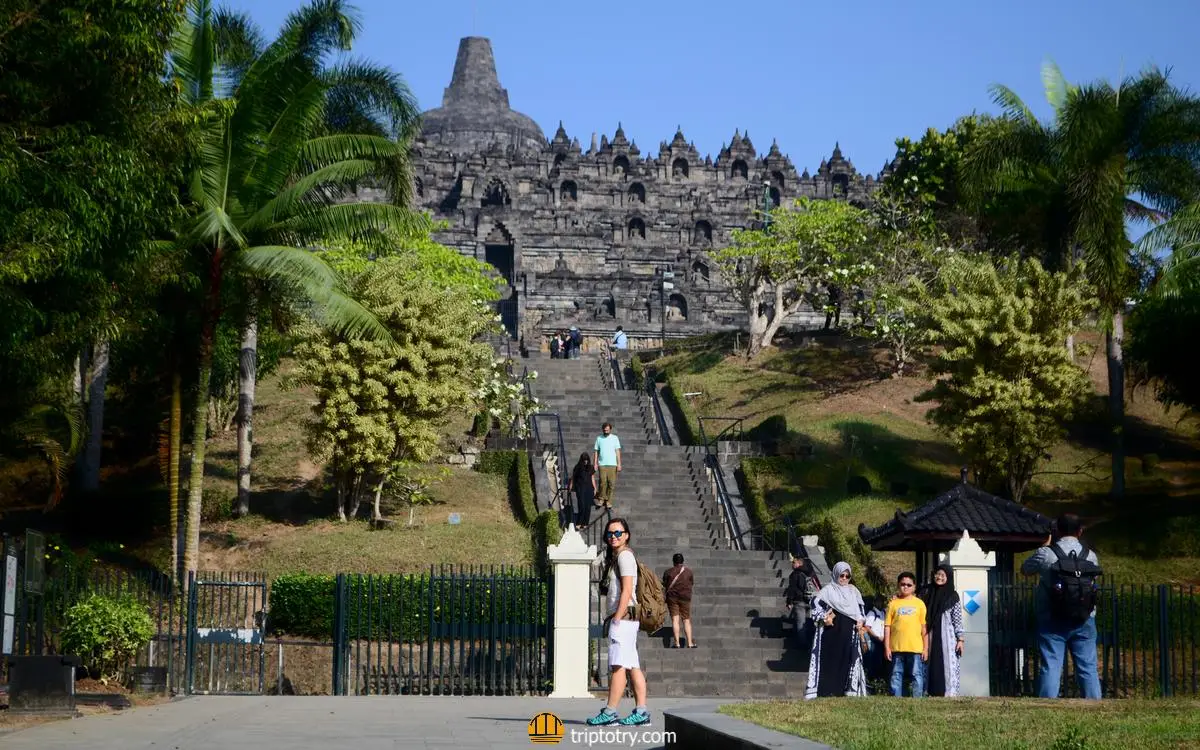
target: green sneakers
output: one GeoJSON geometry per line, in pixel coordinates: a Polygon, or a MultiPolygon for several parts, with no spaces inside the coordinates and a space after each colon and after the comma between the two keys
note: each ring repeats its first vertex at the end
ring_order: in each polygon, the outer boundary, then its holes
{"type": "Polygon", "coordinates": [[[622,726],[648,726],[651,720],[647,711],[636,709],[626,717],[619,720],[618,724],[622,726]]]}
{"type": "Polygon", "coordinates": [[[605,706],[596,716],[588,718],[585,722],[590,726],[610,726],[617,725],[621,720],[618,714],[605,706]]]}

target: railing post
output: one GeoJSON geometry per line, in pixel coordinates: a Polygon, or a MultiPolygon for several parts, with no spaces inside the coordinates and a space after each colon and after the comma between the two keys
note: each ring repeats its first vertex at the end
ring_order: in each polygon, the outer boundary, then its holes
{"type": "Polygon", "coordinates": [[[589,601],[591,564],[597,556],[597,547],[587,545],[572,523],[558,544],[549,546],[546,551],[553,568],[552,594],[554,598],[552,605],[553,620],[551,633],[552,677],[553,690],[549,698],[591,698],[588,688],[590,616],[590,605],[589,601]]]}
{"type": "Polygon", "coordinates": [[[1161,697],[1172,697],[1172,670],[1169,613],[1169,587],[1165,584],[1159,584],[1158,589],[1158,630],[1157,634],[1159,649],[1159,689],[1161,697]]]}
{"type": "Polygon", "coordinates": [[[996,563],[995,552],[984,553],[976,541],[964,530],[962,536],[944,558],[953,566],[955,574],[955,586],[961,596],[964,613],[963,623],[966,643],[960,665],[960,695],[966,697],[989,697],[990,689],[989,574],[996,563]]]}

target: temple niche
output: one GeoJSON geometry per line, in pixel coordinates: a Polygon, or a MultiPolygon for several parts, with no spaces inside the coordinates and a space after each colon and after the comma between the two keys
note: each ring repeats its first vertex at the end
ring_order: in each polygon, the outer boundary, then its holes
{"type": "MultiPolygon", "coordinates": [[[[864,203],[880,178],[860,175],[836,146],[814,175],[798,171],[774,142],[766,155],[758,153],[747,134],[737,130],[714,158],[700,154],[679,127],[671,139],[643,152],[618,123],[614,133],[587,134],[587,148],[560,123],[549,139],[533,119],[511,108],[508,91],[501,86],[490,41],[480,37],[462,38],[442,106],[422,114],[422,130],[412,147],[415,201],[449,227],[434,234],[437,241],[493,265],[508,283],[501,313],[510,335],[530,337],[573,324],[593,333],[606,333],[619,324],[632,336],[682,336],[745,325],[745,313],[728,294],[708,252],[728,244],[734,229],[750,227],[765,199],[774,206],[801,196],[864,203]]],[[[794,327],[823,325],[824,315],[802,310],[787,321],[794,327]]]]}

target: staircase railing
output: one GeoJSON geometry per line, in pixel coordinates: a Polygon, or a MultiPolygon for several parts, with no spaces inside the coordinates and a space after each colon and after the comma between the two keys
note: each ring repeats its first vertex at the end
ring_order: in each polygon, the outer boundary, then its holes
{"type": "Polygon", "coordinates": [[[724,520],[724,524],[728,533],[731,546],[735,549],[742,550],[747,548],[743,544],[743,537],[749,532],[741,529],[736,515],[733,511],[732,500],[725,481],[722,467],[716,454],[707,452],[704,458],[704,465],[711,473],[716,493],[719,509],[724,520]]]}
{"type": "Polygon", "coordinates": [[[644,382],[640,385],[647,394],[653,412],[655,425],[662,445],[673,445],[671,434],[655,383],[655,372],[648,367],[644,374],[644,382]]]}
{"type": "Polygon", "coordinates": [[[720,440],[724,439],[732,439],[741,440],[743,436],[743,418],[731,417],[702,416],[697,419],[702,444],[708,453],[713,451],[720,440]],[[705,423],[730,423],[710,439],[708,438],[705,423]]]}
{"type": "Polygon", "coordinates": [[[604,383],[606,389],[617,390],[625,390],[625,384],[620,361],[615,354],[615,350],[606,344],[602,349],[599,356],[598,363],[604,383]]]}
{"type": "Polygon", "coordinates": [[[789,515],[779,514],[763,523],[741,532],[739,538],[731,539],[731,544],[737,549],[779,552],[785,551],[792,555],[799,557],[803,556],[803,550],[793,522],[789,515]]]}

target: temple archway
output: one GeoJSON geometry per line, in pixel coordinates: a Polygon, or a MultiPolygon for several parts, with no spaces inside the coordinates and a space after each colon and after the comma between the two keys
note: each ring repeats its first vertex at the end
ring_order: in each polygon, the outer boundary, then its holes
{"type": "Polygon", "coordinates": [[[633,183],[628,190],[628,198],[631,203],[640,203],[644,204],[646,201],[646,192],[644,186],[640,183],[633,183]]]}
{"type": "Polygon", "coordinates": [[[692,236],[692,244],[711,244],[712,240],[712,225],[707,221],[701,220],[696,222],[694,228],[692,236]]]}
{"type": "Polygon", "coordinates": [[[679,177],[686,178],[689,174],[689,165],[687,160],[681,157],[674,160],[672,166],[672,173],[673,177],[679,177]]]}
{"type": "Polygon", "coordinates": [[[562,183],[560,187],[560,201],[564,203],[577,201],[578,197],[577,184],[573,181],[567,180],[562,183]]]}
{"type": "Polygon", "coordinates": [[[511,205],[511,199],[507,188],[503,181],[497,178],[493,178],[488,184],[481,199],[481,207],[505,207],[511,205]]]}
{"type": "Polygon", "coordinates": [[[623,176],[629,173],[630,163],[628,158],[623,155],[619,155],[613,159],[612,166],[612,172],[614,176],[623,176]]]}
{"type": "Polygon", "coordinates": [[[640,218],[634,217],[628,221],[628,237],[631,239],[640,239],[644,240],[646,236],[646,229],[644,221],[640,218]]]}
{"type": "Polygon", "coordinates": [[[688,314],[688,308],[686,299],[683,295],[676,293],[671,294],[666,303],[665,318],[666,322],[677,321],[686,321],[688,314]]]}
{"type": "Polygon", "coordinates": [[[738,180],[744,180],[748,179],[748,165],[744,160],[738,159],[733,162],[731,170],[731,179],[738,180]]]}

